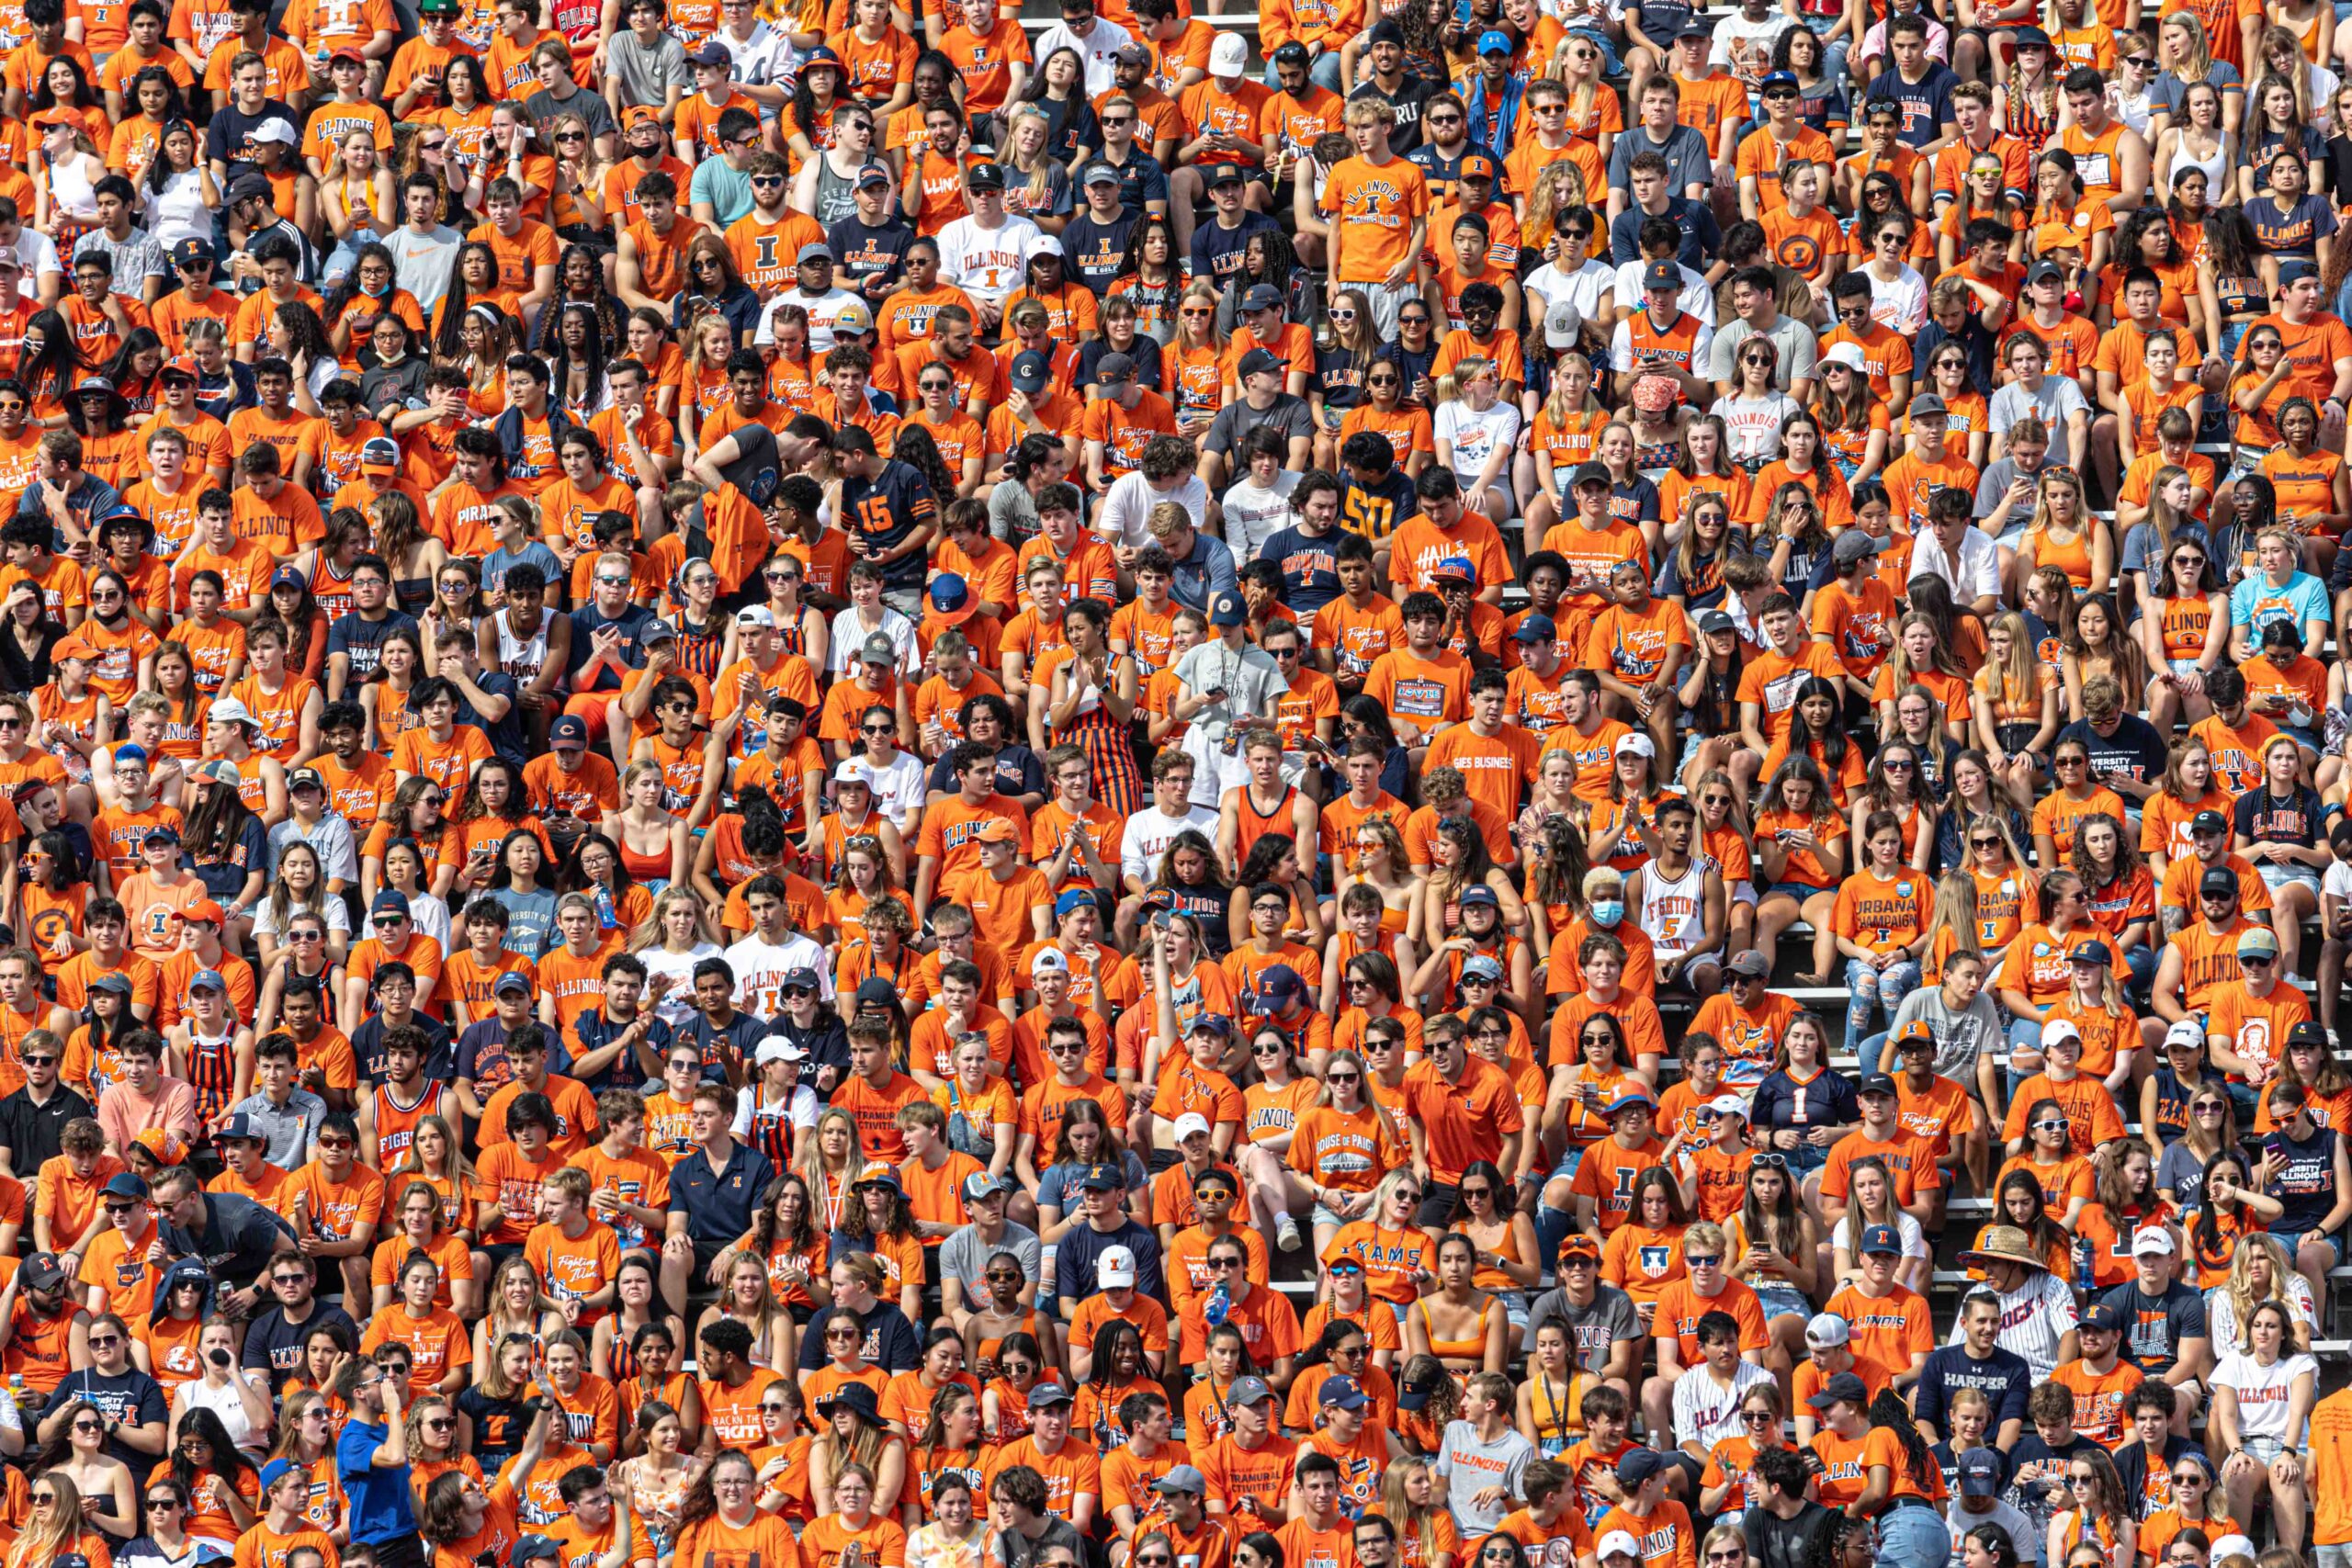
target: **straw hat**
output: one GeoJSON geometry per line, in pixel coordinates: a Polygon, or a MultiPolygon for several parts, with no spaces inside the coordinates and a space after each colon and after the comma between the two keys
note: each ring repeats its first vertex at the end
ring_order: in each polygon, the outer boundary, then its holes
{"type": "Polygon", "coordinates": [[[1996,1261],[2016,1263],[2034,1269],[2047,1271],[2047,1261],[2037,1255],[2024,1231],[2015,1226],[1996,1225],[1984,1231],[1979,1248],[1962,1253],[1960,1260],[1963,1266],[1979,1266],[1996,1261]]]}

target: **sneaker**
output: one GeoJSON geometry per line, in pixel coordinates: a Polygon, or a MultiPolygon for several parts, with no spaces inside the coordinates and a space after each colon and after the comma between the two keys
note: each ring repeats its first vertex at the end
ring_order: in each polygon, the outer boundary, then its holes
{"type": "Polygon", "coordinates": [[[1299,1251],[1305,1244],[1299,1225],[1291,1215],[1284,1213],[1278,1215],[1276,1223],[1277,1244],[1280,1249],[1286,1252],[1299,1251]]]}

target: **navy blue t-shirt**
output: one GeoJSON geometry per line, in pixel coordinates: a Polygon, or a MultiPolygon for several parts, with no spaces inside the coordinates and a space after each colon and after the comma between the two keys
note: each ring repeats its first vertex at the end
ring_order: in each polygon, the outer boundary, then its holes
{"type": "Polygon", "coordinates": [[[1114,280],[1122,274],[1135,231],[1139,226],[1138,209],[1125,206],[1108,224],[1096,220],[1089,210],[1083,210],[1068,224],[1061,237],[1067,271],[1090,288],[1099,299],[1107,295],[1114,280]]]}
{"type": "Polygon", "coordinates": [[[1257,558],[1272,563],[1283,572],[1283,604],[1304,622],[1341,593],[1336,568],[1336,547],[1344,533],[1336,527],[1317,537],[1296,525],[1277,531],[1261,543],[1257,558]]]}
{"type": "MultiPolygon", "coordinates": [[[[622,633],[617,656],[629,669],[643,669],[644,652],[640,638],[645,626],[657,618],[652,611],[639,604],[629,604],[619,615],[607,617],[596,608],[594,600],[569,613],[572,631],[567,671],[573,679],[573,690],[581,690],[576,678],[594,656],[594,634],[607,625],[618,626],[622,633]]],[[[608,667],[596,674],[589,691],[618,691],[622,679],[608,667]]]]}
{"type": "Polygon", "coordinates": [[[381,646],[396,631],[405,631],[413,637],[419,636],[419,625],[413,616],[394,609],[380,620],[369,621],[355,610],[334,619],[328,626],[326,650],[330,660],[340,651],[350,660],[350,681],[354,685],[371,677],[379,665],[381,646]]]}
{"type": "Polygon", "coordinates": [[[1903,143],[1917,149],[1938,139],[1942,126],[1953,120],[1952,94],[1960,80],[1954,72],[1940,62],[1929,60],[1925,76],[1917,83],[1904,82],[1899,70],[1889,69],[1872,82],[1864,99],[1864,115],[1871,102],[1892,99],[1903,107],[1903,124],[1898,135],[1903,143]]]}
{"type": "Polygon", "coordinates": [[[1198,225],[1193,235],[1192,261],[1194,276],[1211,279],[1220,287],[1242,267],[1249,240],[1259,233],[1280,233],[1279,225],[1267,214],[1245,209],[1238,226],[1229,231],[1215,219],[1198,225]]]}

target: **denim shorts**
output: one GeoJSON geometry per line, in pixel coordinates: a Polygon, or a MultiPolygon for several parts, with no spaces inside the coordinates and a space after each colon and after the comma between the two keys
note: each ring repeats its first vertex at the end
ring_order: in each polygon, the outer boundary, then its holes
{"type": "Polygon", "coordinates": [[[1801,906],[1813,897],[1831,890],[1794,881],[1783,880],[1772,884],[1765,890],[1765,897],[1782,893],[1796,900],[1801,906]]]}

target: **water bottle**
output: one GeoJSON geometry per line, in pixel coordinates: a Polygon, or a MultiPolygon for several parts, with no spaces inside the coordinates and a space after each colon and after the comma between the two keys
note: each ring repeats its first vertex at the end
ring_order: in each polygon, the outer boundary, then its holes
{"type": "Polygon", "coordinates": [[[615,929],[617,923],[614,901],[608,886],[599,884],[594,894],[601,929],[608,931],[615,929]]]}
{"type": "Polygon", "coordinates": [[[7,1380],[7,1390],[8,1395],[21,1414],[28,1414],[26,1402],[27,1393],[25,1379],[21,1373],[11,1373],[7,1380]]]}
{"type": "Polygon", "coordinates": [[[1209,1327],[1214,1328],[1222,1325],[1229,1315],[1231,1302],[1229,1290],[1225,1282],[1219,1281],[1215,1287],[1204,1308],[1204,1317],[1209,1327]]]}
{"type": "Polygon", "coordinates": [[[2088,1292],[2095,1287],[2094,1255],[2093,1243],[2086,1237],[2077,1237],[2074,1243],[2074,1286],[2078,1292],[2088,1292]]]}

